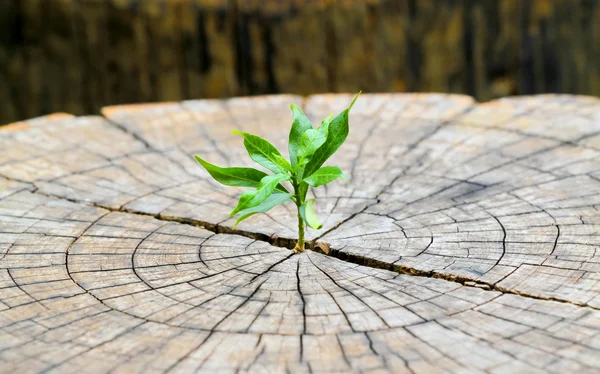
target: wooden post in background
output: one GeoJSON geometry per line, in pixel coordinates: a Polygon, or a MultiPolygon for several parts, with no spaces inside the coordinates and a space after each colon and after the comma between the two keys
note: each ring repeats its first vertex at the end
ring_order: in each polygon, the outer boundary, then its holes
{"type": "Polygon", "coordinates": [[[470,94],[482,101],[506,95],[560,92],[600,96],[600,1],[596,0],[464,0],[460,1],[398,0],[299,1],[294,0],[4,0],[0,5],[0,124],[58,111],[80,114],[97,113],[100,107],[111,104],[276,93],[354,92],[361,89],[367,92],[435,91],[470,94]]]}

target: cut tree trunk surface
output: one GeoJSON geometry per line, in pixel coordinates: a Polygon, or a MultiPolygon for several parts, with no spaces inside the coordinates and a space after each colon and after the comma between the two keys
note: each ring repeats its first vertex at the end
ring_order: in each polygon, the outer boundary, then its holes
{"type": "Polygon", "coordinates": [[[362,95],[351,112],[349,139],[331,161],[345,170],[350,183],[335,183],[318,190],[317,212],[324,222],[323,230],[308,232],[310,251],[292,255],[296,224],[293,206],[279,206],[267,215],[253,216],[234,230],[228,214],[241,190],[218,185],[192,158],[194,152],[219,165],[252,165],[239,138],[230,131],[235,128],[269,138],[279,149],[286,149],[291,102],[298,103],[315,121],[348,105],[351,95],[320,95],[304,98],[286,95],[111,107],[103,110],[104,117],[74,117],[64,113],[23,122],[0,129],[0,367],[2,372],[314,372],[582,372],[600,371],[600,99],[550,95],[504,99],[479,105],[467,96],[432,94],[362,95]]]}

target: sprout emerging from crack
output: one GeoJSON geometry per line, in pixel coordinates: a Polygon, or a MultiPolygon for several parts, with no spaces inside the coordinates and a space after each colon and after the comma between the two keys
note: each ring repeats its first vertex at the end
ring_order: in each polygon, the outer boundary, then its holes
{"type": "Polygon", "coordinates": [[[258,136],[234,130],[233,133],[240,135],[244,138],[244,144],[251,159],[274,174],[269,175],[262,171],[253,168],[239,167],[230,167],[224,168],[214,165],[195,155],[196,160],[203,166],[214,179],[224,185],[255,188],[242,193],[236,206],[229,216],[239,215],[234,228],[241,222],[254,214],[267,212],[274,207],[292,200],[297,207],[298,227],[298,240],[294,249],[295,253],[303,251],[305,246],[305,224],[316,230],[322,229],[322,225],[313,209],[316,199],[305,200],[310,187],[315,188],[329,183],[339,178],[346,179],[341,169],[335,166],[322,166],[328,158],[332,156],[344,142],[349,132],[349,112],[360,94],[360,91],[354,98],[348,108],[335,117],[330,115],[322,121],[319,127],[315,128],[299,107],[293,104],[290,106],[293,113],[293,121],[289,136],[289,161],[268,141],[258,136]],[[293,188],[292,194],[281,182],[289,182],[293,188]]]}

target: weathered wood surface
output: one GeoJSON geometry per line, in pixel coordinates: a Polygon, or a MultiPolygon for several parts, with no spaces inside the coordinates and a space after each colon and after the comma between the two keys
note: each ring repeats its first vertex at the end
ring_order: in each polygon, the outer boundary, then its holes
{"type": "Polygon", "coordinates": [[[0,125],[58,111],[80,114],[97,113],[102,106],[127,103],[192,99],[293,92],[305,95],[326,92],[396,92],[413,91],[465,93],[484,101],[507,95],[558,92],[600,96],[600,0],[215,0],[1,0],[0,8],[0,125]]]}
{"type": "Polygon", "coordinates": [[[286,248],[294,238],[294,214],[284,206],[248,220],[233,231],[227,215],[240,191],[215,184],[190,156],[198,152],[217,164],[249,164],[240,140],[230,132],[233,128],[264,135],[284,150],[290,121],[289,102],[299,103],[311,117],[320,118],[347,105],[350,95],[272,96],[105,108],[103,117],[77,117],[61,114],[18,123],[0,130],[0,372],[316,372],[524,372],[598,372],[600,368],[600,115],[600,100],[586,96],[533,96],[476,104],[466,95],[363,95],[352,111],[350,137],[332,162],[345,169],[351,182],[333,184],[319,191],[318,214],[324,218],[324,230],[310,233],[312,250],[296,256],[286,248]]]}

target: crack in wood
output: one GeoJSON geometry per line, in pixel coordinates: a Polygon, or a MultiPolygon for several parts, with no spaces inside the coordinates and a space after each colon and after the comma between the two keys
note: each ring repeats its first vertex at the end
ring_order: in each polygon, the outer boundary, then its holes
{"type": "MultiPolygon", "coordinates": [[[[532,299],[553,301],[600,310],[600,308],[560,298],[541,296],[499,286],[498,283],[483,282],[475,278],[459,276],[449,273],[443,273],[436,271],[420,270],[416,268],[387,262],[347,253],[331,247],[330,243],[318,241],[318,238],[306,242],[305,249],[330,256],[351,263],[374,268],[392,271],[396,273],[429,278],[435,278],[457,283],[470,287],[474,287],[486,290],[497,291],[508,294],[513,294],[532,299]]],[[[206,222],[191,219],[153,214],[121,208],[115,208],[73,200],[68,200],[77,203],[86,204],[114,212],[119,212],[152,217],[161,221],[172,222],[202,228],[217,234],[237,235],[264,242],[276,247],[293,250],[297,239],[267,236],[261,233],[257,233],[225,227],[206,222]]],[[[367,208],[342,222],[318,237],[322,237],[334,230],[350,219],[368,209],[367,208]]],[[[61,198],[59,197],[36,192],[49,197],[61,198]]]]}

